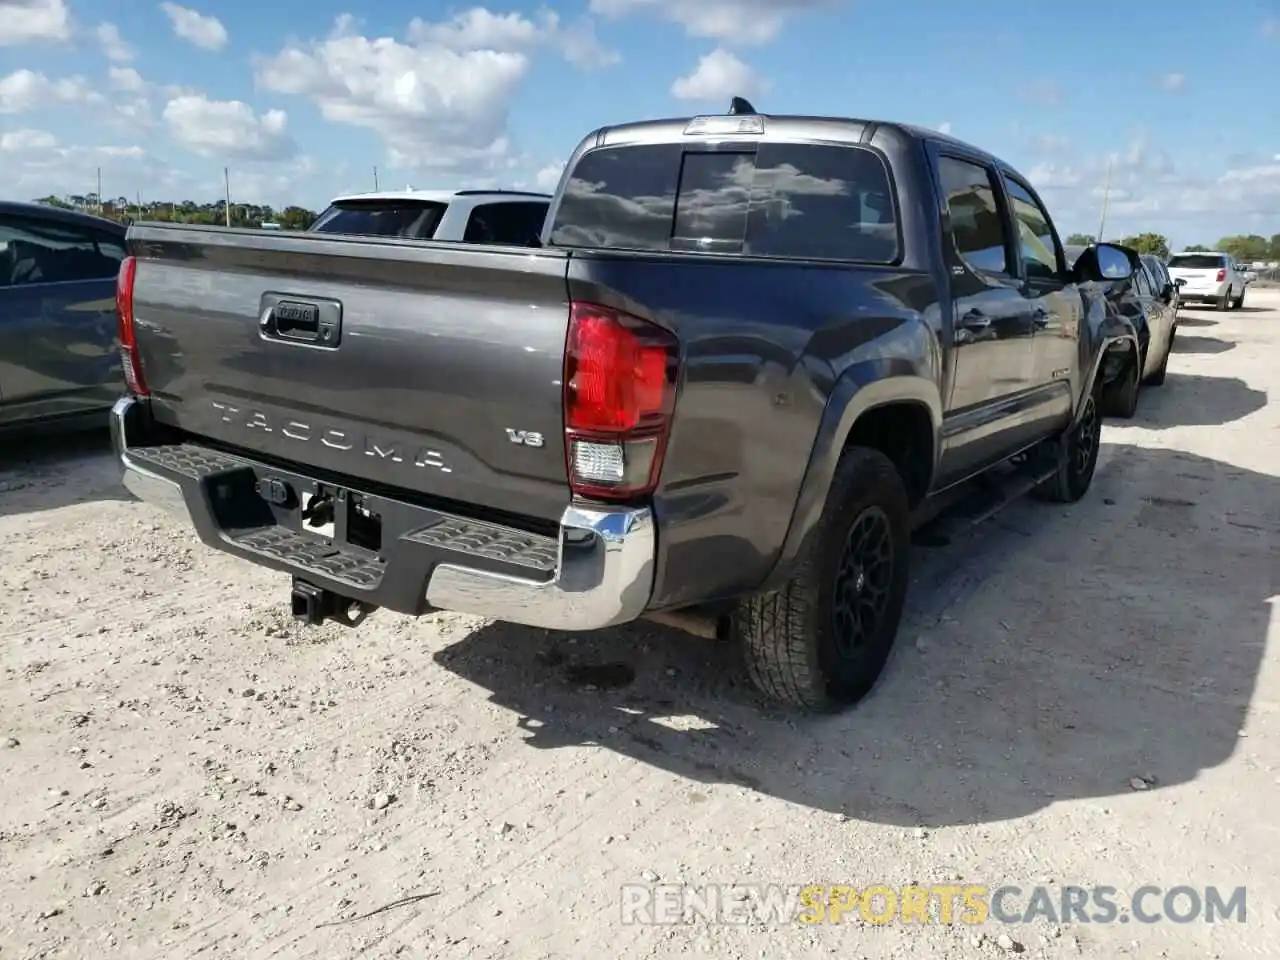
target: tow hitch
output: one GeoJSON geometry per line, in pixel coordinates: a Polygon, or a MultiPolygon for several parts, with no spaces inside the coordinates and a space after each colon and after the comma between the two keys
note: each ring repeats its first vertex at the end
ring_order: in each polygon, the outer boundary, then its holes
{"type": "Polygon", "coordinates": [[[324,589],[294,577],[291,592],[291,606],[293,618],[310,626],[320,625],[328,618],[348,627],[356,627],[371,613],[377,609],[375,605],[359,600],[355,600],[324,589]]]}

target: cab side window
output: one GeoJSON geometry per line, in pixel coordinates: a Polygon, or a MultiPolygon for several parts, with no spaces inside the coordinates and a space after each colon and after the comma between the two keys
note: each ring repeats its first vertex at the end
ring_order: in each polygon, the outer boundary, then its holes
{"type": "Polygon", "coordinates": [[[991,172],[983,165],[947,156],[939,156],[939,176],[948,210],[948,217],[956,254],[965,265],[976,272],[1012,276],[1015,272],[1008,260],[1008,239],[1005,222],[998,200],[991,172]]]}

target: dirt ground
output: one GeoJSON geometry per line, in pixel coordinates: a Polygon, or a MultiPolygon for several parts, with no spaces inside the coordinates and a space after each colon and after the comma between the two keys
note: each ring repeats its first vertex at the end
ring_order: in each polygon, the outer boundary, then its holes
{"type": "Polygon", "coordinates": [[[1185,311],[1166,386],[1144,390],[1136,420],[1106,427],[1104,453],[1091,495],[1072,509],[1021,502],[961,542],[920,553],[907,622],[883,682],[860,708],[811,720],[760,707],[726,648],[647,625],[576,638],[444,614],[417,621],[379,612],[358,630],[299,628],[287,618],[287,580],[202,547],[187,529],[124,492],[103,439],[12,446],[0,456],[0,958],[670,957],[1049,957],[1273,958],[1280,949],[1280,699],[1280,631],[1280,401],[1280,291],[1253,291],[1243,312],[1185,311]],[[627,883],[929,884],[1111,885],[1115,888],[1247,885],[1247,922],[959,924],[622,924],[619,887],[627,883]]]}

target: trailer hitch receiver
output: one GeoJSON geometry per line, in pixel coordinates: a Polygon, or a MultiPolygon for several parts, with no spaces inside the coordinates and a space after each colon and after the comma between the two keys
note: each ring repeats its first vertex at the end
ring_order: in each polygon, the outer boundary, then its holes
{"type": "Polygon", "coordinates": [[[328,618],[349,627],[356,627],[371,613],[376,610],[376,606],[365,601],[349,598],[294,577],[291,592],[291,611],[294,619],[311,626],[321,625],[328,618]]]}

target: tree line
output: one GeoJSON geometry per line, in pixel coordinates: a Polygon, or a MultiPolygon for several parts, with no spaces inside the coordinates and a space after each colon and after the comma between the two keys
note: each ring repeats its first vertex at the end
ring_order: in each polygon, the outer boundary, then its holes
{"type": "MultiPolygon", "coordinates": [[[[1239,235],[1223,237],[1212,248],[1197,243],[1181,248],[1187,252],[1213,250],[1229,254],[1242,263],[1280,261],[1280,232],[1267,239],[1259,235],[1239,235]]],[[[1145,254],[1153,254],[1167,261],[1171,253],[1167,238],[1162,234],[1147,232],[1126,237],[1116,242],[1145,254]]],[[[1071,234],[1065,243],[1076,245],[1088,245],[1096,242],[1096,237],[1086,234],[1071,234]]]]}
{"type": "MultiPolygon", "coordinates": [[[[101,198],[91,193],[83,195],[49,196],[38,199],[34,202],[64,209],[81,210],[119,221],[141,220],[210,225],[227,225],[227,203],[221,200],[207,203],[191,201],[130,201],[127,197],[101,198]]],[[[234,203],[230,205],[230,222],[233,227],[260,228],[265,224],[273,224],[284,230],[306,230],[317,217],[317,213],[299,206],[291,205],[278,210],[269,205],[234,203]]]]}

